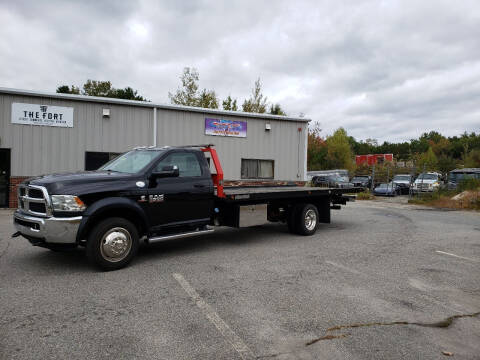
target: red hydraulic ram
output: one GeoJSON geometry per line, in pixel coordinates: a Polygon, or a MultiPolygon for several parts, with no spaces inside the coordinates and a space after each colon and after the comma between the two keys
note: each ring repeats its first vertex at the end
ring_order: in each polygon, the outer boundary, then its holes
{"type": "Polygon", "coordinates": [[[209,145],[201,149],[204,152],[209,152],[210,154],[216,170],[216,174],[211,174],[213,182],[216,187],[217,191],[217,196],[223,198],[225,197],[223,185],[224,174],[221,165],[218,155],[215,149],[212,146],[214,145],[209,145]]]}

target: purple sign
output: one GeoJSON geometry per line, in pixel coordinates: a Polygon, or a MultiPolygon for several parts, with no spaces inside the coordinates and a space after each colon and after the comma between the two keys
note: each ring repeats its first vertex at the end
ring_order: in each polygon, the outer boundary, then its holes
{"type": "Polygon", "coordinates": [[[209,118],[205,118],[205,134],[208,135],[222,136],[239,137],[247,137],[247,121],[237,121],[218,119],[209,118]]]}

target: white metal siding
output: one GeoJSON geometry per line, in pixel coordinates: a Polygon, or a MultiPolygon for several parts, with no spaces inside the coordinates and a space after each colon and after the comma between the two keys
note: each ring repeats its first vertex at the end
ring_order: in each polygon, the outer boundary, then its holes
{"type": "Polygon", "coordinates": [[[11,148],[11,176],[29,176],[57,172],[84,170],[85,151],[123,152],[137,146],[150,145],[153,138],[153,110],[148,108],[133,107],[118,105],[82,102],[35,97],[15,96],[0,94],[0,148],[11,148]],[[74,107],[74,128],[67,128],[11,124],[11,106],[12,102],[52,105],[70,107],[74,107]],[[111,108],[111,118],[102,118],[102,108],[111,108]]]}
{"type": "Polygon", "coordinates": [[[241,179],[241,158],[260,159],[275,160],[274,180],[304,180],[304,160],[306,156],[305,133],[307,126],[305,122],[270,120],[253,118],[231,117],[205,113],[193,113],[189,112],[158,109],[157,114],[158,127],[157,128],[157,145],[177,145],[214,143],[217,149],[225,175],[225,179],[232,180],[241,179]],[[241,138],[205,135],[205,117],[242,121],[247,121],[247,138],[241,138]],[[265,123],[271,123],[271,131],[265,130],[265,123]]]}
{"type": "MultiPolygon", "coordinates": [[[[30,176],[55,172],[84,170],[85,151],[123,152],[137,146],[148,146],[153,144],[153,108],[107,103],[93,102],[0,93],[0,148],[11,148],[11,176],[30,176]],[[14,102],[74,107],[74,128],[67,128],[11,124],[11,104],[14,102]],[[111,113],[110,118],[102,118],[102,108],[109,108],[111,113]]],[[[215,113],[183,111],[157,108],[157,145],[177,145],[211,143],[216,145],[225,174],[225,179],[232,180],[241,179],[241,158],[275,160],[274,179],[279,180],[303,180],[305,175],[306,141],[307,122],[233,116],[215,113]],[[205,117],[233,120],[247,121],[247,138],[213,136],[205,135],[205,117]],[[265,123],[271,123],[271,131],[265,131],[265,123]]]]}

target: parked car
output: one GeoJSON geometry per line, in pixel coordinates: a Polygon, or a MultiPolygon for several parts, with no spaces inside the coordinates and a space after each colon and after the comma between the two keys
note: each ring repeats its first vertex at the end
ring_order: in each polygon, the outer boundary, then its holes
{"type": "Polygon", "coordinates": [[[331,180],[333,184],[333,187],[338,188],[352,188],[354,187],[353,183],[349,182],[349,180],[348,176],[331,176],[331,180]]]}
{"type": "Polygon", "coordinates": [[[313,185],[321,187],[344,188],[351,188],[355,186],[351,183],[345,180],[345,177],[340,176],[336,175],[319,175],[313,177],[312,180],[313,185]]]}
{"type": "Polygon", "coordinates": [[[373,191],[373,194],[379,196],[395,196],[399,194],[400,194],[400,187],[391,181],[390,183],[382,183],[375,187],[373,191]]]}
{"type": "Polygon", "coordinates": [[[323,187],[331,187],[331,181],[330,176],[327,176],[322,175],[318,176],[314,176],[312,179],[312,183],[314,186],[323,187]]]}
{"type": "Polygon", "coordinates": [[[344,169],[333,169],[331,170],[322,170],[308,171],[307,174],[307,180],[309,181],[313,181],[313,178],[319,176],[336,176],[343,177],[347,183],[349,179],[349,175],[348,170],[344,169]]]}
{"type": "Polygon", "coordinates": [[[421,173],[413,183],[411,187],[412,192],[414,193],[427,192],[431,192],[436,191],[440,188],[441,184],[441,174],[434,172],[428,172],[426,173],[421,173]]]}
{"type": "Polygon", "coordinates": [[[393,179],[393,183],[399,186],[402,195],[403,194],[408,194],[409,192],[410,187],[412,183],[413,179],[412,175],[404,174],[397,174],[399,175],[395,175],[393,179]]]}
{"type": "Polygon", "coordinates": [[[360,175],[352,178],[351,183],[353,183],[355,187],[371,188],[371,182],[372,181],[371,176],[365,175],[360,175]]]}
{"type": "Polygon", "coordinates": [[[462,169],[457,169],[453,170],[449,173],[448,180],[448,189],[451,190],[456,190],[459,183],[465,180],[470,179],[476,179],[480,180],[480,168],[466,168],[462,169]]]}

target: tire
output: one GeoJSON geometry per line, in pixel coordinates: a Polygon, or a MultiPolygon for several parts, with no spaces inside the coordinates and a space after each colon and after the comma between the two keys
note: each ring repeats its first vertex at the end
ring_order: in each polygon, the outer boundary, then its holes
{"type": "Polygon", "coordinates": [[[136,254],[139,246],[139,238],[137,228],[129,221],[123,218],[116,217],[105,219],[97,224],[90,233],[87,240],[86,251],[87,256],[92,263],[102,269],[107,271],[120,269],[128,265],[136,254]]]}
{"type": "Polygon", "coordinates": [[[312,235],[316,232],[319,222],[319,216],[318,209],[312,204],[302,204],[297,206],[295,226],[296,234],[307,236],[312,235]]]}

